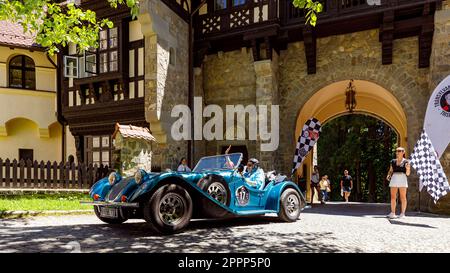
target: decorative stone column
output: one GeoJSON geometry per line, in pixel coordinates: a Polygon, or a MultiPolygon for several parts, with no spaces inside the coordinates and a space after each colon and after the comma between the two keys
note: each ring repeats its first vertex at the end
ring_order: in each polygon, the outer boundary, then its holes
{"type": "MultiPolygon", "coordinates": [[[[205,104],[205,100],[204,102],[205,97],[203,85],[203,66],[201,67],[194,67],[194,96],[203,98],[203,104],[205,104]]],[[[203,140],[194,140],[194,146],[195,146],[193,158],[194,158],[194,162],[190,162],[190,166],[194,167],[195,165],[199,160],[199,159],[207,154],[206,149],[206,142],[203,140]]],[[[202,123],[203,125],[204,120],[202,117],[203,122],[202,123]]]]}
{"type": "MultiPolygon", "coordinates": [[[[278,105],[278,54],[274,51],[272,55],[272,59],[258,61],[254,62],[254,66],[256,78],[256,106],[265,105],[267,106],[268,114],[267,127],[269,132],[271,132],[271,105],[278,105]]],[[[261,145],[262,141],[257,140],[256,151],[255,157],[259,159],[261,167],[266,171],[279,169],[277,157],[277,151],[261,151],[261,145]]],[[[258,130],[258,139],[260,137],[260,133],[258,130]]],[[[279,120],[275,121],[279,123],[279,120]]]]}
{"type": "Polygon", "coordinates": [[[160,0],[145,0],[140,3],[140,13],[138,17],[145,40],[145,111],[146,119],[150,124],[150,129],[157,142],[154,146],[152,165],[163,170],[167,168],[176,169],[179,159],[187,156],[187,141],[174,141],[170,135],[172,123],[177,119],[171,117],[171,112],[174,106],[179,104],[188,105],[188,24],[160,0]]]}

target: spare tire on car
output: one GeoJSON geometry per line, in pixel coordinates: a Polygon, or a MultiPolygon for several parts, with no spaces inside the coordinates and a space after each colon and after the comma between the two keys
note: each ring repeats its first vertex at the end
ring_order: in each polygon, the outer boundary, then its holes
{"type": "MultiPolygon", "coordinates": [[[[201,188],[205,192],[213,198],[225,206],[230,206],[231,193],[229,189],[228,185],[222,177],[218,175],[211,174],[206,176],[198,181],[197,186],[201,188]]],[[[204,214],[206,217],[215,218],[221,218],[227,216],[228,211],[220,207],[220,206],[205,198],[202,198],[201,201],[204,214]]]]}

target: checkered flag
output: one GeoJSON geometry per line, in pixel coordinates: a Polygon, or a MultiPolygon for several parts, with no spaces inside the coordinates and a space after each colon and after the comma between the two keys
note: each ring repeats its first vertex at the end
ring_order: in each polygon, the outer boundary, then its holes
{"type": "Polygon", "coordinates": [[[296,171],[296,170],[301,164],[306,157],[310,150],[312,150],[318,139],[321,131],[321,125],[320,121],[315,118],[312,118],[307,121],[303,127],[302,132],[298,139],[294,156],[292,174],[296,171]]]}
{"type": "Polygon", "coordinates": [[[448,181],[441,164],[430,139],[424,129],[419,139],[416,144],[412,155],[411,156],[411,165],[418,173],[420,180],[420,191],[424,185],[427,189],[427,192],[431,195],[435,203],[442,197],[446,195],[450,190],[448,181]]]}

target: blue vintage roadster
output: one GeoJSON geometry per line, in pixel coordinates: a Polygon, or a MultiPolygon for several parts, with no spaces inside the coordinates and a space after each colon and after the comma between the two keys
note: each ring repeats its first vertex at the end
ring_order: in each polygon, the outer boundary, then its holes
{"type": "Polygon", "coordinates": [[[128,219],[145,219],[153,230],[159,233],[174,233],[183,230],[192,218],[216,218],[236,216],[263,215],[267,213],[277,213],[279,218],[284,221],[291,222],[298,220],[301,211],[302,201],[300,191],[296,184],[274,176],[267,178],[265,184],[258,189],[252,187],[245,182],[242,175],[242,153],[204,157],[198,162],[192,173],[176,172],[149,173],[139,169],[133,177],[122,178],[119,174],[113,172],[107,177],[100,180],[93,185],[89,193],[93,200],[87,204],[93,204],[95,213],[100,220],[112,224],[119,224],[124,222],[128,219]]]}

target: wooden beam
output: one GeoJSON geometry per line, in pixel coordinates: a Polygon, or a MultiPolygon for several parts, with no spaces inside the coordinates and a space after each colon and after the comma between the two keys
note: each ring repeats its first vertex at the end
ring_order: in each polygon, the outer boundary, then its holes
{"type": "Polygon", "coordinates": [[[211,47],[211,44],[208,42],[203,42],[195,45],[194,60],[194,67],[201,67],[201,66],[203,62],[204,58],[208,52],[208,51],[211,47]]]}
{"type": "Polygon", "coordinates": [[[257,40],[255,39],[254,38],[251,42],[252,48],[253,57],[253,61],[255,62],[260,60],[260,46],[257,40]]]}
{"type": "Polygon", "coordinates": [[[424,68],[429,67],[430,63],[430,59],[432,50],[432,45],[434,30],[434,20],[431,19],[430,12],[430,4],[428,3],[424,5],[423,16],[427,16],[428,20],[427,20],[422,24],[421,29],[419,36],[419,68],[424,68]]]}
{"type": "Polygon", "coordinates": [[[304,45],[305,49],[305,53],[307,64],[307,70],[308,74],[315,74],[316,72],[316,36],[311,26],[305,26],[302,30],[304,45]]]}
{"type": "Polygon", "coordinates": [[[382,63],[383,65],[392,64],[393,54],[393,41],[395,28],[394,21],[395,13],[394,15],[394,10],[390,10],[383,13],[383,21],[380,27],[380,41],[382,44],[382,63]]]}

